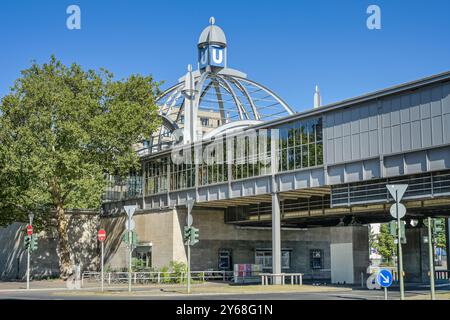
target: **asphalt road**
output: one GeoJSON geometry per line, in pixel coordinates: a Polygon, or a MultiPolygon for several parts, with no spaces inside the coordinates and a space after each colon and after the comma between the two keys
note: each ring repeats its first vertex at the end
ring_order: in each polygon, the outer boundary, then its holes
{"type": "MultiPolygon", "coordinates": [[[[138,292],[130,295],[126,292],[101,294],[94,292],[51,291],[30,291],[0,292],[0,299],[30,300],[244,300],[342,300],[384,300],[384,292],[380,290],[351,290],[353,291],[343,290],[344,291],[320,292],[296,292],[274,293],[229,294],[197,294],[187,295],[166,293],[148,292],[138,292]]],[[[415,292],[417,291],[406,292],[406,298],[418,295],[423,295],[423,299],[429,299],[429,294],[425,291],[415,292]]],[[[388,299],[399,299],[399,292],[389,292],[388,299]]]]}

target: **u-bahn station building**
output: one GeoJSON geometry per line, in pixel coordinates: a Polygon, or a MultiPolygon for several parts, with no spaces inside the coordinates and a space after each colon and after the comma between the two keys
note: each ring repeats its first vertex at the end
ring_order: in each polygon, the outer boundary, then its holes
{"type": "Polygon", "coordinates": [[[184,75],[158,98],[161,126],[138,150],[142,163],[142,171],[132,175],[124,182],[111,176],[102,208],[101,223],[109,235],[106,244],[107,260],[104,264],[118,269],[127,266],[127,247],[121,242],[126,216],[122,207],[129,204],[138,206],[134,218],[139,242],[133,255],[155,268],[169,265],[171,261],[187,262],[187,253],[183,238],[183,229],[186,224],[188,200],[193,200],[193,226],[199,229],[199,242],[191,247],[191,270],[233,270],[234,264],[260,264],[267,273],[304,273],[304,279],[330,280],[334,283],[358,283],[369,266],[369,224],[392,221],[389,208],[395,202],[386,188],[386,184],[409,184],[402,201],[408,210],[405,217],[406,241],[403,245],[405,282],[428,281],[428,248],[422,239],[428,232],[422,221],[428,217],[448,217],[450,213],[450,71],[343,101],[322,106],[317,88],[312,109],[297,113],[280,97],[262,84],[248,78],[246,74],[229,67],[227,42],[224,32],[211,20],[198,39],[198,65],[188,68],[184,75]]]}

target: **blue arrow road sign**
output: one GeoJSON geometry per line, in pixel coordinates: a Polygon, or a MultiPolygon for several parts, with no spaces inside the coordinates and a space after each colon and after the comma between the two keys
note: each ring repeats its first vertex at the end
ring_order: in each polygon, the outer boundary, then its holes
{"type": "Polygon", "coordinates": [[[377,280],[378,284],[382,287],[390,287],[392,284],[393,279],[391,271],[387,269],[381,269],[378,273],[377,280]]]}

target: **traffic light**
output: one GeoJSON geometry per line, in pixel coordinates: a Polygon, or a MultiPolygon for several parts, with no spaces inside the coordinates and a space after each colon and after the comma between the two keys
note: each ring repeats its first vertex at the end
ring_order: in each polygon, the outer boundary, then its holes
{"type": "MultiPolygon", "coordinates": [[[[132,233],[132,237],[131,241],[132,246],[136,246],[138,241],[137,233],[134,230],[130,233],[132,233]]],[[[129,232],[127,229],[124,233],[122,240],[126,245],[129,245],[129,232]]]]}
{"type": "Polygon", "coordinates": [[[33,234],[32,236],[31,234],[31,251],[34,251],[38,249],[38,245],[37,236],[33,234]]]}
{"type": "Polygon", "coordinates": [[[389,234],[394,237],[398,236],[397,235],[397,222],[395,221],[390,221],[389,224],[389,234]]]}
{"type": "MultiPolygon", "coordinates": [[[[394,237],[396,239],[398,235],[397,234],[397,221],[393,220],[394,221],[389,222],[389,231],[390,235],[394,237]]],[[[400,222],[400,227],[401,243],[405,244],[406,243],[405,226],[405,222],[403,221],[400,222]]]]}
{"type": "Polygon", "coordinates": [[[188,245],[191,238],[191,228],[187,227],[189,226],[184,226],[183,240],[184,240],[185,245],[188,245]]]}
{"type": "Polygon", "coordinates": [[[191,227],[190,234],[190,245],[194,245],[199,242],[198,237],[199,239],[199,229],[195,228],[196,227],[191,227]]]}
{"type": "Polygon", "coordinates": [[[26,235],[24,239],[24,249],[29,250],[31,247],[31,243],[32,239],[31,236],[26,235]]]}

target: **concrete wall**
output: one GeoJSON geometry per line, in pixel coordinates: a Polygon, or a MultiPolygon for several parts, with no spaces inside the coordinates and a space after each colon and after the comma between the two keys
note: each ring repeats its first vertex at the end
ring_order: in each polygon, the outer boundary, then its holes
{"type": "MultiPolygon", "coordinates": [[[[170,209],[157,212],[135,215],[134,217],[139,243],[152,243],[152,267],[159,268],[169,265],[171,261],[179,261],[186,262],[186,257],[182,240],[182,233],[180,225],[178,221],[178,216],[173,209],[170,209]]],[[[127,268],[128,258],[128,250],[122,240],[125,229],[126,216],[122,216],[103,218],[101,224],[107,233],[107,239],[105,242],[105,266],[115,269],[127,268]]]]}
{"type": "MultiPolygon", "coordinates": [[[[88,214],[68,214],[69,224],[68,229],[72,255],[72,263],[77,264],[81,263],[83,270],[91,270],[97,268],[99,262],[97,238],[96,237],[99,220],[98,215],[88,214]]],[[[26,275],[27,255],[23,248],[25,232],[25,224],[21,223],[14,223],[6,227],[0,227],[0,279],[24,279],[26,275]]],[[[59,275],[59,262],[57,254],[57,236],[56,229],[52,229],[38,233],[38,249],[31,254],[31,277],[36,278],[59,275]]]]}
{"type": "MultiPolygon", "coordinates": [[[[355,263],[354,271],[355,279],[359,280],[360,272],[366,269],[369,264],[368,239],[368,227],[342,227],[340,228],[318,228],[299,230],[289,230],[283,229],[281,233],[282,249],[289,249],[291,253],[291,264],[290,269],[283,269],[284,272],[300,272],[305,273],[305,279],[331,279],[330,243],[342,241],[348,243],[354,243],[353,252],[355,263]],[[323,270],[311,270],[310,252],[313,249],[320,249],[323,253],[323,270]]],[[[239,227],[224,223],[224,214],[222,210],[206,209],[193,209],[193,226],[199,229],[199,242],[191,248],[191,270],[218,270],[218,254],[220,249],[230,249],[232,254],[232,264],[241,263],[255,264],[255,249],[272,249],[272,238],[271,229],[255,229],[239,227]]],[[[140,242],[152,243],[152,267],[159,268],[169,265],[171,261],[186,262],[186,248],[183,243],[183,228],[186,223],[186,217],[187,213],[185,209],[170,210],[148,213],[135,216],[138,237],[140,242]]],[[[110,266],[115,269],[126,268],[127,264],[127,250],[120,240],[123,234],[125,217],[102,218],[102,225],[106,227],[108,235],[106,243],[106,266],[110,266]]]]}

